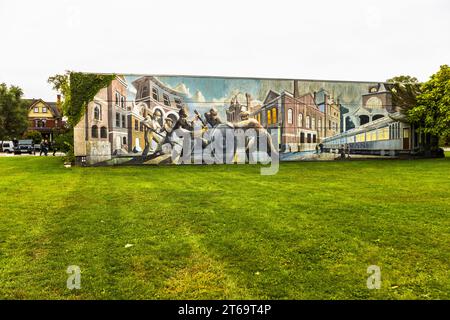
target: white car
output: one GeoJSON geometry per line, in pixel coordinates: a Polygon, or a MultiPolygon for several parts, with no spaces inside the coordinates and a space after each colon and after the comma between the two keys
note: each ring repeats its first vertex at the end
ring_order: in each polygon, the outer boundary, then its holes
{"type": "Polygon", "coordinates": [[[14,151],[14,146],[13,141],[2,141],[1,146],[1,151],[4,152],[9,153],[13,153],[14,151]]]}

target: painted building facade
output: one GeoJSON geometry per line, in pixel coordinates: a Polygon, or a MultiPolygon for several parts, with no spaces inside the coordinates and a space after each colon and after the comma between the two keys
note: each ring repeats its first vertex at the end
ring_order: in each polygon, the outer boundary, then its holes
{"type": "Polygon", "coordinates": [[[299,94],[298,81],[294,81],[294,89],[293,93],[285,90],[280,93],[270,90],[267,95],[261,108],[251,113],[252,117],[256,119],[267,129],[279,128],[281,137],[280,146],[282,152],[294,152],[315,150],[315,146],[322,141],[323,138],[335,135],[340,132],[340,112],[339,105],[335,103],[328,93],[322,90],[321,95],[314,93],[299,94]]]}

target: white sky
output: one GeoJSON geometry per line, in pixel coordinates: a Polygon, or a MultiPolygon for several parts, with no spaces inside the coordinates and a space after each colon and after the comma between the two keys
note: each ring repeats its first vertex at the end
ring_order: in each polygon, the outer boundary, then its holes
{"type": "Polygon", "coordinates": [[[244,0],[168,0],[164,1],[124,0],[95,1],[91,0],[41,0],[37,1],[11,0],[0,0],[0,82],[22,86],[26,97],[55,100],[55,95],[47,81],[48,76],[67,70],[126,73],[237,76],[312,79],[382,81],[398,74],[410,74],[424,81],[443,64],[450,64],[450,0],[407,1],[381,0],[377,1],[267,0],[252,1],[244,0]]]}

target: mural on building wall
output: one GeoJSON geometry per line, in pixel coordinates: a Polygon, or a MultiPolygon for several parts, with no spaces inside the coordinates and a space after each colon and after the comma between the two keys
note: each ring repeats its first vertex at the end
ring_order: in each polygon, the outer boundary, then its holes
{"type": "MultiPolygon", "coordinates": [[[[75,156],[84,158],[88,164],[116,164],[125,163],[148,164],[180,163],[180,157],[186,154],[186,147],[177,130],[194,136],[190,149],[207,149],[216,133],[221,133],[251,130],[257,135],[245,138],[244,150],[250,158],[250,153],[259,150],[251,147],[267,138],[264,151],[269,157],[273,151],[279,155],[281,160],[331,159],[340,153],[389,155],[410,151],[420,141],[412,136],[412,128],[392,105],[389,85],[384,83],[265,79],[224,78],[216,77],[129,75],[120,75],[106,88],[102,89],[88,106],[87,112],[75,129],[75,156]]],[[[230,162],[234,162],[237,150],[235,146],[230,162]]]]}

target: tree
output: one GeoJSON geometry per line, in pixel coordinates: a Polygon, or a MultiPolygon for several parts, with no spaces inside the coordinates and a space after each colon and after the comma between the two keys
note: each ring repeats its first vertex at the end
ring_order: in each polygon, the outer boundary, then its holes
{"type": "Polygon", "coordinates": [[[400,75],[387,80],[386,81],[391,84],[390,87],[390,91],[392,95],[392,104],[401,112],[406,115],[410,109],[417,105],[417,97],[421,92],[421,86],[416,77],[405,75],[400,75]]]}
{"type": "Polygon", "coordinates": [[[406,83],[404,84],[410,83],[415,84],[413,83],[418,83],[418,79],[415,77],[414,77],[407,75],[399,75],[401,76],[396,76],[387,80],[386,81],[390,83],[406,83]]]}
{"type": "Polygon", "coordinates": [[[450,67],[447,65],[442,65],[439,71],[431,76],[429,80],[421,85],[421,92],[416,99],[417,101],[415,106],[408,111],[408,118],[413,123],[419,124],[425,133],[428,133],[438,137],[446,137],[450,136],[450,67]]]}
{"type": "Polygon", "coordinates": [[[35,130],[31,130],[26,132],[25,132],[23,136],[25,139],[29,139],[33,140],[33,143],[36,144],[40,143],[42,139],[42,136],[40,132],[35,130]]]}
{"type": "Polygon", "coordinates": [[[69,153],[73,152],[73,130],[67,130],[63,131],[57,132],[55,134],[54,143],[54,147],[58,150],[65,153],[69,153]]]}
{"type": "Polygon", "coordinates": [[[22,136],[28,126],[28,122],[27,118],[28,114],[28,104],[22,99],[23,93],[22,89],[16,86],[11,86],[8,88],[6,84],[2,83],[0,86],[0,140],[8,140],[22,136]]]}

